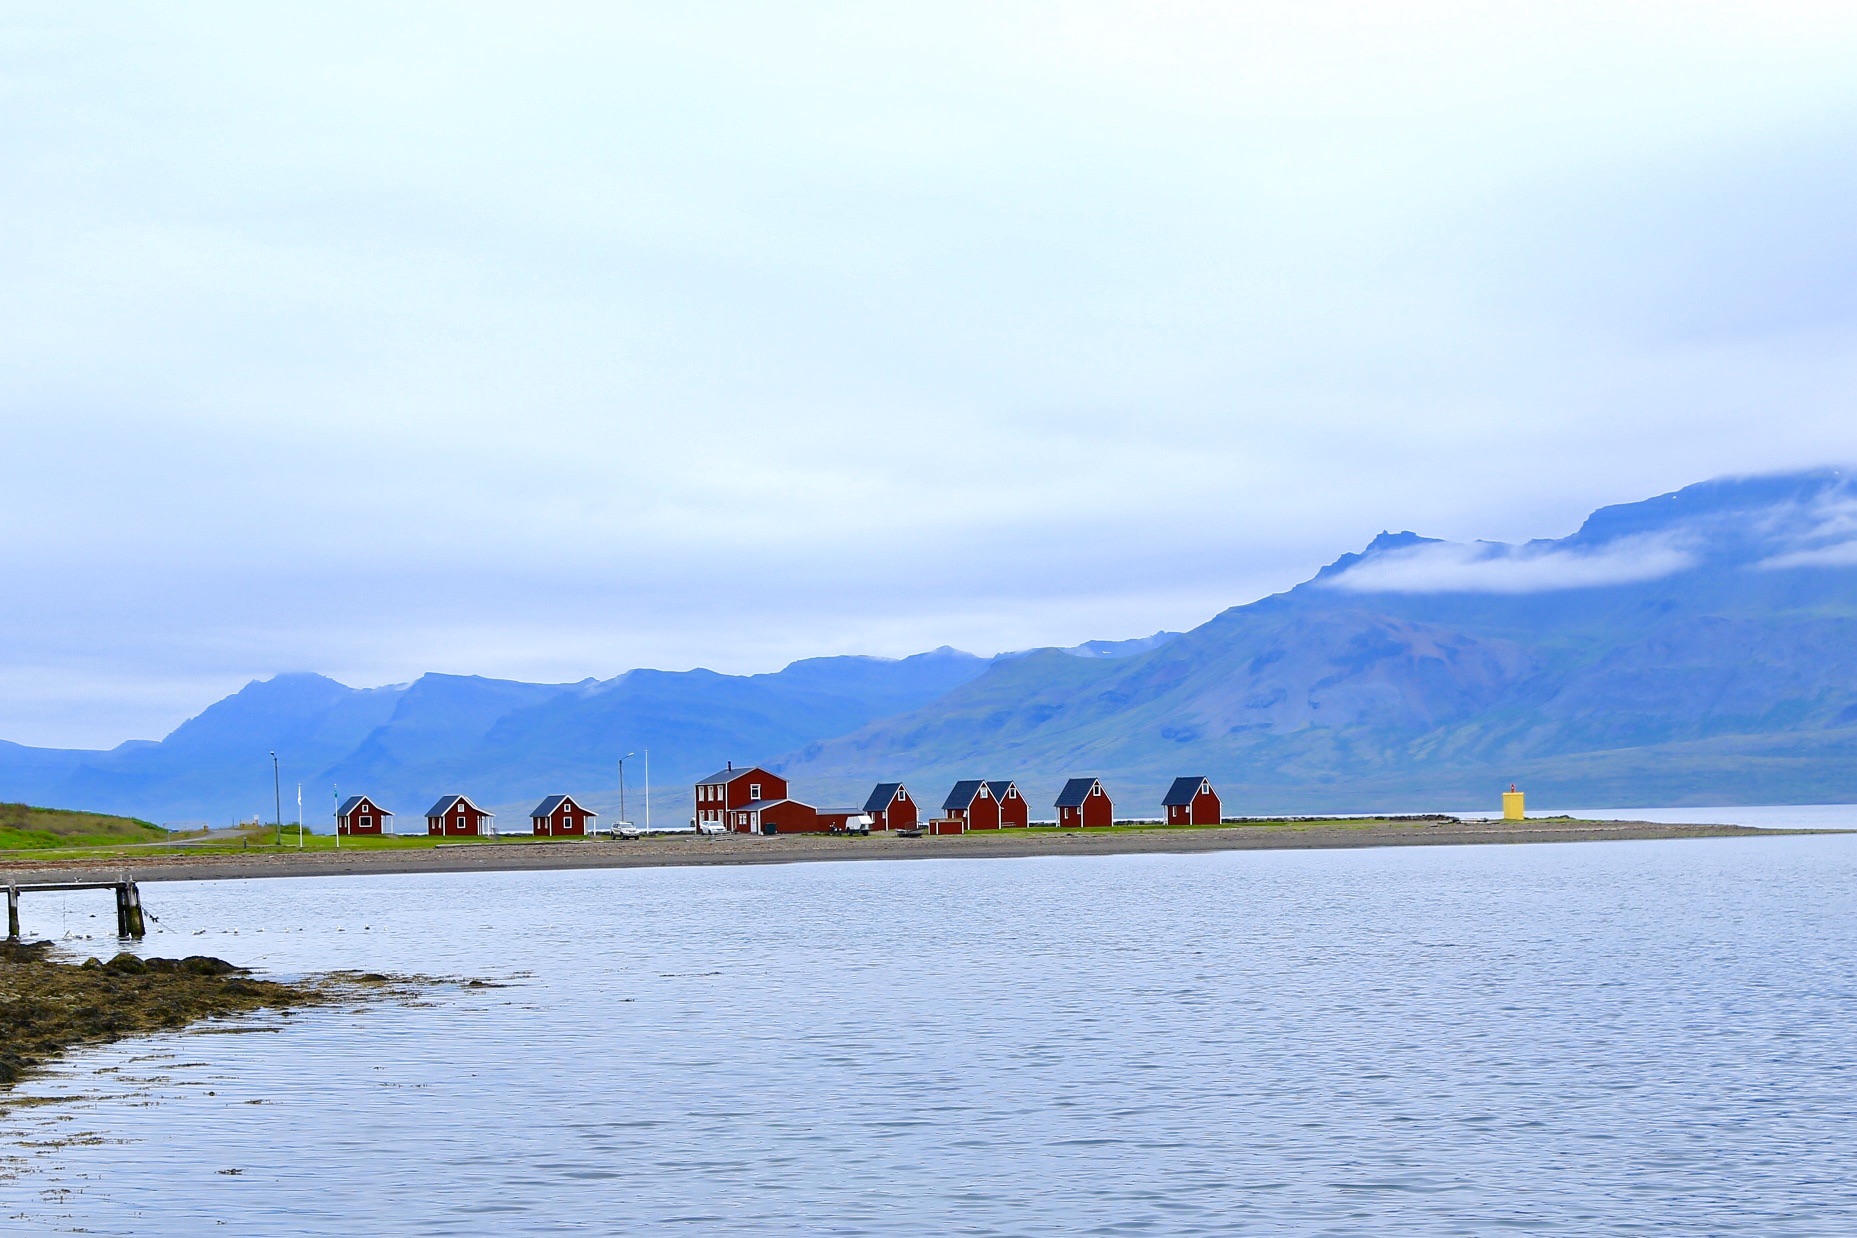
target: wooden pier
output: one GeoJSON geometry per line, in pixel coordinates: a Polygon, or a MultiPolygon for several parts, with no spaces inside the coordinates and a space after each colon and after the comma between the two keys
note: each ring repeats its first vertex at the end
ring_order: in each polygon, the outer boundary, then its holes
{"type": "Polygon", "coordinates": [[[19,902],[21,894],[35,892],[73,892],[95,890],[112,890],[116,895],[117,936],[141,940],[145,935],[144,917],[136,883],[126,875],[114,881],[29,883],[23,884],[9,881],[7,885],[8,940],[17,941],[20,937],[19,902]]]}

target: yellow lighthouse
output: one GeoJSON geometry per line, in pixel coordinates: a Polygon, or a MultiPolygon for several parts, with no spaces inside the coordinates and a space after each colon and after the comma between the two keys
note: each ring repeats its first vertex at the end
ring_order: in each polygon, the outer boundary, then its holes
{"type": "Polygon", "coordinates": [[[1512,784],[1508,791],[1502,795],[1503,809],[1503,820],[1508,821],[1520,821],[1525,819],[1524,794],[1518,790],[1515,784],[1512,784]]]}

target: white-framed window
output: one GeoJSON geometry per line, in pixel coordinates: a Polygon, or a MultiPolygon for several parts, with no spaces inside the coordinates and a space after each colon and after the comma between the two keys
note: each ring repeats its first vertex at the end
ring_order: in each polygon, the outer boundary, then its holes
{"type": "Polygon", "coordinates": [[[898,802],[906,802],[908,798],[906,791],[899,789],[895,797],[898,802]]]}
{"type": "Polygon", "coordinates": [[[362,816],[359,820],[360,828],[371,828],[373,823],[371,816],[362,816]]]}
{"type": "Polygon", "coordinates": [[[750,784],[750,798],[754,800],[758,800],[762,798],[761,792],[762,790],[761,784],[750,784]]]}

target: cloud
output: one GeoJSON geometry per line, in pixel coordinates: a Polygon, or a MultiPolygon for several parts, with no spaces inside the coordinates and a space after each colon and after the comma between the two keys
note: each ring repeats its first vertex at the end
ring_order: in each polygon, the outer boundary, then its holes
{"type": "Polygon", "coordinates": [[[1771,570],[1812,567],[1857,566],[1857,499],[1849,496],[1847,486],[1811,504],[1795,507],[1784,522],[1775,521],[1775,538],[1785,549],[1758,562],[1756,568],[1771,570]]]}
{"type": "Polygon", "coordinates": [[[1857,538],[1848,541],[1780,554],[1761,561],[1756,566],[1762,569],[1781,569],[1807,567],[1857,566],[1857,538]]]}
{"type": "Polygon", "coordinates": [[[1661,578],[1694,566],[1697,557],[1668,533],[1622,538],[1593,550],[1571,550],[1554,543],[1517,546],[1492,542],[1458,543],[1432,542],[1376,554],[1322,583],[1325,587],[1357,592],[1395,592],[1418,593],[1457,592],[1519,594],[1617,584],[1661,578]]]}

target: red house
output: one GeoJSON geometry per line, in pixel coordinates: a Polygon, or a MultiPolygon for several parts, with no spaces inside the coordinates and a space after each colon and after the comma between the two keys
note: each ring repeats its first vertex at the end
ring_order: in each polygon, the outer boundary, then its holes
{"type": "Polygon", "coordinates": [[[448,837],[485,836],[494,834],[494,815],[479,808],[464,795],[448,795],[440,798],[426,813],[428,835],[448,837]]]}
{"type": "Polygon", "coordinates": [[[1113,806],[1110,798],[1096,778],[1072,778],[1067,781],[1055,804],[1059,813],[1058,825],[1062,827],[1083,828],[1107,827],[1113,824],[1113,806]]]}
{"type": "Polygon", "coordinates": [[[881,783],[876,786],[864,805],[863,812],[872,818],[872,830],[898,830],[915,828],[919,820],[917,807],[901,783],[881,783]]]}
{"type": "Polygon", "coordinates": [[[1166,822],[1170,825],[1217,825],[1221,822],[1222,809],[1219,797],[1205,777],[1177,777],[1162,801],[1166,811],[1166,822]]]}
{"type": "Polygon", "coordinates": [[[1029,824],[1029,805],[1011,780],[989,781],[987,785],[998,808],[999,828],[1027,828],[1029,824]]]}
{"type": "Polygon", "coordinates": [[[553,795],[543,800],[530,814],[533,835],[543,837],[584,837],[598,814],[584,808],[567,795],[553,795]]]}
{"type": "Polygon", "coordinates": [[[695,784],[695,820],[699,825],[720,824],[731,830],[737,830],[737,811],[752,803],[784,801],[788,793],[787,781],[759,767],[748,767],[738,771],[730,763],[726,768],[695,784]]]}
{"type": "Polygon", "coordinates": [[[830,822],[822,820],[819,813],[810,806],[784,797],[777,799],[761,799],[750,801],[729,811],[727,825],[734,832],[760,834],[823,832],[830,828],[830,822]]]}
{"type": "Polygon", "coordinates": [[[336,815],[336,827],[338,835],[379,835],[384,834],[386,822],[393,814],[379,807],[367,796],[351,796],[338,807],[336,815]]]}
{"type": "Polygon", "coordinates": [[[1000,827],[999,805],[988,783],[982,780],[963,780],[956,783],[942,805],[944,822],[959,822],[959,830],[937,828],[936,833],[962,832],[985,829],[995,830],[1000,827]]]}

